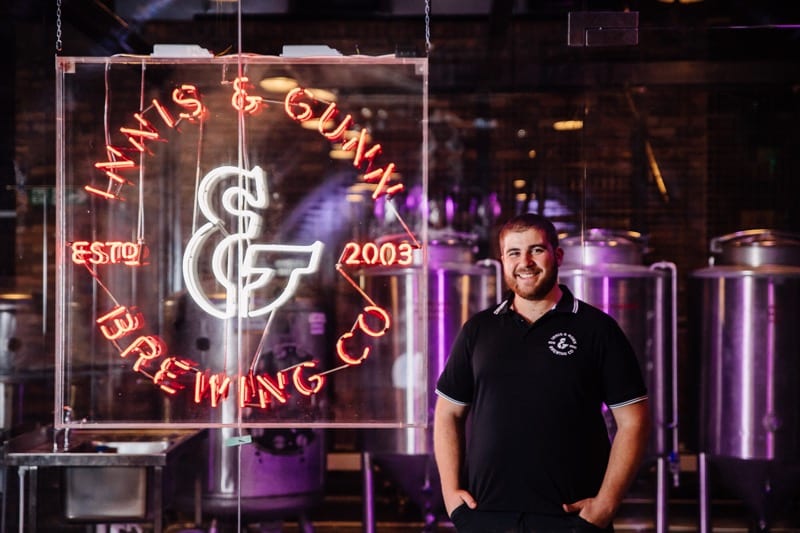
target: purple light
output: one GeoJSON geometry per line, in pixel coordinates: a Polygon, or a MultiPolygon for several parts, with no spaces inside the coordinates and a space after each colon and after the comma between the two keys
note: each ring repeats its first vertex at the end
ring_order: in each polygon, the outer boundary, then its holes
{"type": "Polygon", "coordinates": [[[455,211],[455,203],[452,197],[448,196],[445,200],[445,210],[446,220],[448,224],[453,220],[455,211]]]}

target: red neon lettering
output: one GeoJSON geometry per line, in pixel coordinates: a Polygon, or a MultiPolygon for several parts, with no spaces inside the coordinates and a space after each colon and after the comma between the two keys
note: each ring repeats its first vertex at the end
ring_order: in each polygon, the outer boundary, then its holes
{"type": "Polygon", "coordinates": [[[153,132],[147,131],[140,129],[121,127],[119,131],[127,135],[131,135],[145,138],[149,140],[155,140],[160,137],[157,132],[153,132]]]}
{"type": "Polygon", "coordinates": [[[364,308],[364,312],[360,313],[357,318],[357,322],[358,328],[368,335],[374,337],[383,336],[390,327],[390,318],[387,312],[382,308],[375,306],[368,306],[364,308]],[[377,317],[384,323],[384,327],[379,330],[374,330],[368,327],[365,320],[365,314],[377,317]]]}
{"type": "Polygon", "coordinates": [[[128,308],[118,305],[109,312],[96,320],[100,330],[104,337],[109,340],[116,340],[136,330],[140,329],[143,325],[143,317],[141,313],[136,312],[135,308],[128,308]],[[111,325],[106,325],[111,321],[111,325]]]}
{"type": "Polygon", "coordinates": [[[72,243],[72,261],[77,264],[85,264],[88,260],[86,256],[90,256],[89,243],[88,241],[76,241],[72,243]]]}
{"type": "Polygon", "coordinates": [[[207,394],[209,396],[212,407],[216,407],[221,400],[227,398],[230,390],[231,378],[224,374],[213,374],[208,377],[205,374],[198,372],[195,381],[195,395],[194,400],[198,405],[207,394]]]}
{"type": "Polygon", "coordinates": [[[150,361],[160,356],[166,347],[164,343],[160,338],[153,336],[140,336],[120,354],[124,358],[131,354],[137,354],[137,360],[132,367],[134,371],[139,372],[142,367],[147,367],[150,361]]]}
{"type": "Polygon", "coordinates": [[[284,102],[284,109],[288,116],[294,120],[301,123],[311,119],[313,116],[313,112],[309,104],[300,101],[301,98],[305,97],[313,100],[313,94],[309,90],[301,88],[294,88],[288,92],[284,102]],[[301,111],[299,113],[294,110],[295,107],[299,107],[301,111]]]}
{"type": "MultiPolygon", "coordinates": [[[[188,386],[188,379],[181,379],[188,373],[195,372],[194,401],[199,404],[208,397],[213,408],[228,398],[233,381],[226,373],[199,372],[194,361],[173,356],[163,359],[152,376],[144,370],[167,349],[164,343],[158,336],[141,335],[120,353],[122,359],[134,354],[133,370],[145,374],[166,394],[175,394],[188,386]]],[[[239,404],[244,408],[253,397],[262,409],[275,401],[284,405],[289,399],[288,380],[298,393],[307,397],[317,393],[325,386],[328,372],[313,373],[319,364],[315,361],[305,361],[272,376],[266,374],[239,376],[239,404]]],[[[141,265],[149,250],[142,242],[110,241],[77,241],[72,244],[72,260],[75,264],[92,265],[118,264],[141,265]]],[[[391,326],[391,318],[386,310],[373,304],[371,299],[351,280],[338,263],[336,268],[372,305],[366,306],[358,316],[352,330],[341,335],[336,343],[337,356],[348,366],[361,364],[372,353],[369,346],[363,346],[360,357],[353,356],[346,348],[358,331],[369,337],[381,337],[391,326]]],[[[367,129],[361,129],[359,136],[343,143],[343,149],[355,152],[353,164],[357,168],[366,163],[364,182],[377,183],[372,199],[404,190],[402,183],[390,183],[396,167],[392,162],[385,167],[371,171],[375,158],[383,151],[380,144],[368,145],[367,129]]],[[[362,244],[347,242],[340,259],[347,265],[408,265],[413,263],[413,246],[406,242],[399,244],[370,242],[362,244]]],[[[109,182],[106,190],[86,185],[86,191],[104,198],[123,200],[119,194],[123,185],[134,185],[117,172],[136,168],[134,161],[123,155],[122,149],[107,144],[107,161],[95,162],[95,167],[104,172],[109,182]]],[[[117,305],[95,321],[101,333],[118,348],[116,341],[143,327],[144,317],[134,308],[117,305]]],[[[194,121],[207,119],[208,110],[200,99],[200,93],[194,85],[182,85],[172,91],[172,101],[182,108],[179,118],[194,121]]],[[[287,94],[283,104],[287,115],[295,121],[304,122],[315,118],[311,105],[317,101],[310,90],[297,88],[287,94]]],[[[146,141],[161,140],[160,134],[141,113],[133,113],[138,126],[118,129],[136,149],[146,151],[146,141]]],[[[318,120],[317,129],[326,139],[333,141],[343,138],[354,119],[348,114],[336,127],[329,127],[339,112],[335,103],[330,103],[318,120]]],[[[264,102],[261,97],[248,94],[249,82],[247,76],[234,80],[234,93],[230,101],[235,109],[253,114],[259,111],[264,102]]],[[[151,103],[162,120],[169,128],[175,128],[178,122],[156,98],[151,103]]],[[[401,219],[401,222],[413,241],[414,236],[401,219]]]]}
{"type": "Polygon", "coordinates": [[[72,256],[72,261],[77,264],[85,264],[89,263],[97,265],[116,264],[124,264],[130,266],[140,266],[143,264],[142,260],[149,255],[149,251],[145,245],[131,242],[113,241],[103,242],[99,241],[95,241],[91,243],[87,241],[77,241],[72,244],[73,251],[72,256]]]}
{"type": "Polygon", "coordinates": [[[110,241],[104,244],[109,248],[110,263],[123,263],[130,266],[137,266],[141,265],[141,260],[147,249],[146,246],[131,242],[110,241]]]}
{"type": "Polygon", "coordinates": [[[382,243],[379,248],[376,243],[371,242],[361,245],[353,241],[345,243],[341,257],[339,262],[348,266],[369,265],[374,265],[379,264],[383,266],[391,266],[396,264],[406,266],[410,265],[413,262],[412,247],[409,243],[405,242],[398,244],[390,242],[382,243]]]}
{"type": "Polygon", "coordinates": [[[338,113],[335,102],[330,104],[320,117],[318,125],[318,130],[326,139],[333,141],[337,140],[344,136],[345,132],[352,122],[352,116],[348,114],[334,130],[327,132],[325,130],[325,125],[329,120],[333,120],[338,113]]]}
{"type": "Polygon", "coordinates": [[[386,265],[390,265],[394,264],[397,259],[398,253],[398,247],[391,243],[385,243],[380,246],[380,248],[378,252],[380,264],[386,265]]]}
{"type": "Polygon", "coordinates": [[[234,80],[234,93],[231,100],[232,106],[237,110],[246,112],[252,115],[259,112],[263,103],[262,97],[258,96],[252,96],[247,93],[247,88],[252,87],[248,82],[248,77],[241,77],[234,80]]]}
{"type": "Polygon", "coordinates": [[[95,163],[95,167],[102,170],[115,169],[130,169],[135,167],[135,162],[123,155],[121,151],[113,146],[109,145],[106,145],[106,149],[108,156],[108,160],[106,161],[95,163]],[[118,160],[114,158],[120,158],[118,160]]]}
{"type": "Polygon", "coordinates": [[[355,357],[349,354],[344,345],[345,341],[355,336],[352,332],[345,332],[338,338],[336,345],[336,351],[339,358],[341,360],[348,365],[358,365],[367,359],[371,350],[369,346],[364,348],[360,357],[355,357]]]}
{"type": "Polygon", "coordinates": [[[107,199],[113,199],[122,200],[122,197],[110,192],[100,190],[91,186],[87,185],[84,188],[86,191],[97,196],[100,196],[107,199]]]}
{"type": "Polygon", "coordinates": [[[372,242],[368,242],[363,245],[361,254],[364,262],[368,265],[374,265],[378,260],[378,248],[376,244],[372,242]]]}
{"type": "Polygon", "coordinates": [[[307,368],[316,368],[317,364],[315,361],[305,361],[296,366],[293,371],[292,376],[293,384],[296,390],[305,396],[310,396],[320,391],[326,382],[326,376],[317,374],[310,375],[307,379],[303,377],[303,370],[307,368]]]}
{"type": "Polygon", "coordinates": [[[140,129],[121,127],[119,131],[124,134],[125,134],[130,144],[131,144],[140,152],[144,152],[146,148],[143,142],[144,139],[153,140],[160,138],[158,134],[159,133],[147,131],[140,129]]]}
{"type": "Polygon", "coordinates": [[[109,255],[105,251],[105,247],[104,243],[95,241],[90,244],[90,250],[92,254],[89,260],[91,264],[108,264],[110,260],[109,255]]]}
{"type": "Polygon", "coordinates": [[[107,145],[106,148],[108,161],[97,162],[94,166],[99,169],[103,170],[109,181],[106,191],[89,185],[83,187],[87,192],[108,199],[115,199],[122,200],[123,198],[118,194],[122,185],[129,183],[113,171],[115,170],[128,169],[132,169],[136,166],[134,162],[123,155],[121,151],[113,146],[107,145]]]}
{"type": "Polygon", "coordinates": [[[157,112],[165,123],[169,128],[175,128],[175,121],[172,116],[168,111],[157,99],[153,99],[152,103],[155,108],[157,112]]]}
{"type": "MultiPolygon", "coordinates": [[[[152,125],[141,113],[136,112],[132,114],[139,124],[149,132],[155,132],[157,131],[152,125]]],[[[158,135],[155,136],[158,138],[158,135]]]]}
{"type": "Polygon", "coordinates": [[[125,184],[132,184],[127,180],[126,180],[121,176],[109,170],[105,173],[111,181],[115,182],[120,185],[125,184]]]}
{"type": "Polygon", "coordinates": [[[342,144],[342,150],[349,151],[355,150],[355,152],[352,165],[357,168],[361,166],[363,160],[369,161],[368,167],[377,155],[381,153],[382,149],[381,144],[376,144],[368,150],[365,150],[367,129],[362,129],[360,132],[358,137],[351,138],[342,144]]]}
{"type": "Polygon", "coordinates": [[[406,266],[411,265],[413,261],[413,246],[409,243],[405,242],[398,245],[398,251],[400,255],[397,261],[398,265],[406,266]]]}
{"type": "Polygon", "coordinates": [[[353,266],[359,265],[361,263],[360,256],[360,246],[357,242],[350,241],[345,244],[340,261],[340,263],[353,266]]]}
{"type": "Polygon", "coordinates": [[[288,397],[284,390],[286,385],[286,379],[284,373],[280,373],[277,375],[278,379],[278,384],[265,374],[257,375],[256,378],[256,383],[260,386],[259,391],[262,388],[281,403],[287,403],[288,397]]]}
{"type": "Polygon", "coordinates": [[[193,85],[184,84],[179,88],[173,89],[172,98],[175,103],[188,111],[179,113],[179,118],[187,119],[191,121],[198,120],[203,120],[207,114],[207,110],[203,103],[199,100],[199,94],[197,88],[193,85]]]}
{"type": "Polygon", "coordinates": [[[273,397],[282,404],[288,402],[288,396],[285,390],[287,383],[287,379],[284,372],[277,373],[277,382],[265,374],[257,375],[250,373],[246,376],[240,376],[239,383],[240,388],[239,395],[240,407],[255,406],[262,408],[266,408],[273,397]],[[253,397],[257,397],[257,403],[253,404],[248,401],[253,397]]]}
{"type": "Polygon", "coordinates": [[[153,383],[159,386],[161,389],[170,394],[174,394],[179,390],[185,389],[185,385],[178,383],[178,379],[195,368],[196,364],[192,361],[175,357],[169,357],[162,362],[159,369],[155,374],[153,378],[153,383]]]}
{"type": "Polygon", "coordinates": [[[397,184],[386,187],[395,168],[394,163],[390,163],[385,170],[381,169],[377,169],[364,175],[364,180],[367,182],[372,182],[379,181],[378,185],[372,195],[372,199],[376,199],[385,194],[391,195],[404,189],[403,184],[397,184]]]}
{"type": "Polygon", "coordinates": [[[256,406],[265,409],[267,402],[266,394],[257,392],[254,381],[254,377],[252,373],[249,373],[245,376],[239,376],[239,406],[242,408],[256,406]],[[255,396],[258,396],[258,403],[252,403],[248,400],[255,396]]]}

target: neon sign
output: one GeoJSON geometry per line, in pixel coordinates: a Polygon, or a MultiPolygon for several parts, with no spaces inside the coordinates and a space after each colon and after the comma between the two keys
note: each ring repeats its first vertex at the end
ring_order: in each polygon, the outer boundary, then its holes
{"type": "MultiPolygon", "coordinates": [[[[372,354],[369,339],[382,337],[392,326],[391,314],[376,302],[347,274],[347,267],[412,266],[414,251],[422,247],[396,211],[408,237],[401,242],[346,242],[335,268],[366,301],[350,327],[335,340],[335,352],[340,365],[324,370],[317,360],[304,361],[271,373],[257,373],[254,366],[239,376],[203,368],[191,358],[172,353],[162,338],[147,332],[145,319],[137,309],[119,302],[103,283],[97,266],[146,268],[149,251],[141,235],[134,241],[102,240],[76,240],[70,243],[72,264],[83,266],[115,303],[95,320],[96,327],[138,374],[151,380],[153,384],[170,396],[186,390],[195,404],[205,404],[213,408],[230,399],[242,408],[266,409],[287,403],[293,392],[309,398],[323,390],[331,373],[362,364],[372,354]]],[[[215,168],[203,176],[196,187],[196,206],[203,220],[187,241],[180,264],[186,291],[202,311],[219,320],[256,318],[273,313],[293,298],[304,277],[318,272],[324,247],[320,240],[304,246],[257,242],[266,224],[262,214],[270,208],[267,174],[258,166],[247,169],[229,165],[215,168]],[[225,294],[223,300],[206,292],[201,281],[201,272],[210,272],[225,294]],[[286,276],[278,276],[277,264],[283,259],[291,259],[294,266],[286,276]],[[272,295],[266,303],[256,296],[265,293],[272,295]]],[[[132,114],[133,124],[117,128],[130,146],[125,148],[108,143],[105,147],[106,159],[93,164],[106,180],[105,186],[86,184],[83,189],[99,200],[111,202],[125,201],[123,191],[138,184],[132,173],[144,167],[127,155],[131,150],[143,157],[148,154],[148,143],[167,142],[159,128],[177,129],[182,122],[201,125],[210,114],[196,85],[184,84],[173,89],[169,105],[154,98],[146,109],[132,114]]],[[[363,181],[374,185],[372,199],[391,198],[405,189],[397,179],[396,163],[377,164],[383,147],[371,141],[366,128],[340,144],[342,150],[353,152],[352,166],[360,170],[363,181]]],[[[328,103],[320,114],[313,110],[320,104],[308,89],[298,88],[287,92],[283,104],[287,117],[298,123],[317,121],[317,132],[330,142],[341,141],[353,124],[352,115],[341,113],[336,103],[328,103]]],[[[266,101],[250,92],[253,88],[246,77],[237,77],[232,84],[231,107],[241,116],[259,114],[266,101]]]]}
{"type": "Polygon", "coordinates": [[[204,177],[199,186],[198,199],[199,208],[208,221],[193,234],[186,247],[182,264],[187,290],[194,300],[206,313],[221,319],[237,316],[243,318],[261,316],[281,306],[293,296],[302,275],[317,272],[323,246],[319,241],[307,246],[298,246],[248,243],[258,237],[263,226],[263,219],[257,212],[242,206],[264,209],[268,206],[266,180],[263,170],[257,166],[251,171],[244,171],[236,167],[225,166],[214,169],[204,177]],[[307,256],[306,266],[293,269],[281,294],[268,304],[251,310],[251,294],[269,284],[274,277],[276,270],[268,266],[259,266],[259,256],[267,253],[299,255],[307,256]],[[220,310],[202,290],[198,273],[198,262],[209,255],[204,253],[207,241],[215,234],[221,233],[226,235],[214,248],[212,256],[212,271],[216,280],[225,288],[227,296],[225,307],[220,310]],[[250,181],[256,193],[243,183],[227,188],[222,195],[222,207],[230,214],[238,218],[241,231],[234,233],[224,227],[223,221],[211,205],[211,199],[218,185],[230,176],[239,177],[241,182],[250,181]],[[244,258],[238,269],[239,279],[230,279],[228,262],[234,250],[241,246],[246,247],[244,258]]]}
{"type": "Polygon", "coordinates": [[[129,309],[118,304],[116,307],[96,320],[97,325],[105,338],[111,341],[115,341],[134,331],[141,329],[144,324],[143,316],[134,309],[129,309]]]}
{"type": "Polygon", "coordinates": [[[143,265],[142,260],[149,254],[147,247],[140,243],[116,241],[105,242],[97,241],[93,242],[85,241],[77,241],[72,244],[72,260],[75,264],[92,265],[123,264],[131,266],[143,265]]]}
{"type": "Polygon", "coordinates": [[[413,262],[413,254],[414,246],[407,242],[398,244],[391,242],[382,243],[379,247],[376,243],[368,242],[363,245],[352,241],[345,244],[340,262],[345,265],[352,266],[360,266],[364,265],[369,266],[377,265],[386,266],[410,266],[413,262]]]}

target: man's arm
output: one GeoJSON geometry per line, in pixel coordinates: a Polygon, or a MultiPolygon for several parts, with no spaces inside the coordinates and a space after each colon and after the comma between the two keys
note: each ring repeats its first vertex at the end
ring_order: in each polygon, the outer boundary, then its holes
{"type": "Polygon", "coordinates": [[[465,443],[465,422],[468,406],[459,405],[441,397],[437,397],[434,418],[434,430],[433,437],[435,458],[440,478],[444,503],[448,516],[457,507],[465,503],[471,508],[476,508],[476,503],[472,495],[460,488],[460,474],[463,466],[465,443]]]}
{"type": "Polygon", "coordinates": [[[611,409],[617,426],[617,431],[613,442],[605,475],[600,488],[595,497],[564,505],[565,512],[579,512],[579,516],[601,528],[609,525],[617,511],[627,490],[635,477],[646,450],[650,428],[648,400],[644,400],[635,403],[611,409]]]}

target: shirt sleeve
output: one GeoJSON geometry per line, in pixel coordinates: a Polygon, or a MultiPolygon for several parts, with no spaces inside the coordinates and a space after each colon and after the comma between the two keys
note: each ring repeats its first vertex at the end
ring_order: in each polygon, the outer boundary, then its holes
{"type": "Polygon", "coordinates": [[[452,346],[444,368],[437,381],[435,392],[440,396],[452,402],[462,405],[468,405],[472,403],[474,388],[474,382],[471,361],[471,353],[468,330],[469,324],[468,322],[459,332],[452,346]]]}
{"type": "Polygon", "coordinates": [[[616,321],[609,316],[605,334],[602,367],[604,394],[604,402],[611,408],[618,407],[646,399],[648,394],[640,363],[630,342],[616,321]]]}

